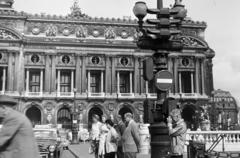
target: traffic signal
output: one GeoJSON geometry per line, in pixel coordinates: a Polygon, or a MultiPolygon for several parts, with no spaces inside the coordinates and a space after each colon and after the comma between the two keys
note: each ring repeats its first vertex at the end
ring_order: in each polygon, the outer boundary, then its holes
{"type": "Polygon", "coordinates": [[[146,59],[143,61],[143,77],[145,81],[150,81],[152,80],[154,76],[154,71],[153,73],[154,67],[153,59],[150,57],[146,59]]]}
{"type": "Polygon", "coordinates": [[[155,28],[151,29],[147,29],[147,33],[151,36],[156,39],[160,39],[163,41],[168,41],[172,35],[180,34],[181,32],[181,31],[177,29],[177,25],[180,24],[181,20],[172,18],[174,15],[178,14],[178,11],[174,9],[164,8],[160,9],[149,9],[146,11],[150,14],[155,14],[157,17],[157,19],[147,19],[147,23],[151,25],[155,25],[155,28]]]}

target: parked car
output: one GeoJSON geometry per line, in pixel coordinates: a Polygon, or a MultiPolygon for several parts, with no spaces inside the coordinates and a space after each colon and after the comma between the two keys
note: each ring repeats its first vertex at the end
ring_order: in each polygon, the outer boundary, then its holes
{"type": "Polygon", "coordinates": [[[68,144],[66,140],[60,138],[58,134],[58,130],[55,128],[41,128],[37,127],[39,128],[34,128],[34,134],[37,141],[40,153],[42,158],[59,158],[60,156],[60,151],[65,149],[68,144]]]}

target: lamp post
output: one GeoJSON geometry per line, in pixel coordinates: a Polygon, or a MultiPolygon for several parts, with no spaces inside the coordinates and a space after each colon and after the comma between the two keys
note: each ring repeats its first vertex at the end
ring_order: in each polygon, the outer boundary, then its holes
{"type": "Polygon", "coordinates": [[[77,144],[79,143],[78,138],[78,126],[77,128],[78,124],[78,111],[76,103],[76,94],[77,90],[75,88],[73,89],[74,95],[74,102],[73,113],[72,132],[72,144],[77,144]]]}
{"type": "Polygon", "coordinates": [[[149,80],[155,79],[155,85],[157,89],[157,100],[155,104],[154,108],[150,109],[153,114],[154,120],[149,128],[151,136],[151,158],[165,158],[169,156],[170,148],[170,140],[166,119],[168,115],[168,105],[165,104],[167,93],[170,87],[165,88],[167,84],[172,84],[171,72],[167,71],[167,67],[168,53],[173,50],[176,51],[182,49],[182,43],[179,37],[181,33],[180,27],[181,25],[181,20],[185,18],[186,14],[186,11],[180,0],[175,0],[175,4],[173,8],[163,8],[163,0],[157,0],[157,9],[149,9],[145,2],[136,2],[133,11],[135,15],[138,19],[138,29],[140,36],[137,42],[137,46],[142,49],[150,49],[155,52],[152,57],[143,62],[144,68],[144,79],[149,80]],[[155,14],[158,19],[147,19],[146,22],[151,27],[147,28],[144,25],[145,22],[143,20],[147,14],[155,14]],[[167,79],[163,74],[164,72],[168,72],[165,74],[170,74],[167,79]]]}

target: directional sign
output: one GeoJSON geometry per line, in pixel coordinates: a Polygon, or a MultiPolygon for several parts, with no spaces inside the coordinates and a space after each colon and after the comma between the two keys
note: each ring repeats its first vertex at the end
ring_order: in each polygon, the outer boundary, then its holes
{"type": "Polygon", "coordinates": [[[169,90],[171,88],[173,81],[173,76],[171,72],[167,71],[163,70],[165,71],[160,71],[155,74],[155,86],[156,86],[158,90],[165,91],[169,90]]]}

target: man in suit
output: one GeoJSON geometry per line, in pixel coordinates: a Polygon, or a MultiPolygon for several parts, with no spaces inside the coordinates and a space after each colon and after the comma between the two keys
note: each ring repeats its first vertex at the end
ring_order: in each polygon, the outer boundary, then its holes
{"type": "Polygon", "coordinates": [[[170,114],[170,115],[167,120],[168,124],[169,133],[171,140],[171,152],[173,156],[171,157],[182,157],[184,152],[184,147],[186,139],[186,135],[187,129],[186,123],[184,121],[181,116],[181,112],[180,109],[173,109],[170,114]]]}
{"type": "Polygon", "coordinates": [[[140,142],[139,129],[137,124],[133,119],[133,115],[130,113],[126,113],[124,116],[125,120],[127,124],[127,125],[122,137],[122,144],[124,156],[124,158],[136,158],[136,157],[138,150],[140,142]]]}
{"type": "Polygon", "coordinates": [[[2,128],[0,132],[0,158],[40,158],[39,153],[36,141],[35,142],[34,134],[32,129],[32,125],[27,117],[23,114],[13,109],[14,107],[17,103],[17,101],[9,96],[5,95],[1,95],[0,98],[0,117],[2,120],[2,128]]]}
{"type": "MultiPolygon", "coordinates": [[[[122,116],[120,115],[119,114],[117,120],[118,122],[116,126],[116,129],[119,135],[122,136],[126,128],[126,126],[122,119],[122,116]]],[[[122,144],[122,140],[120,139],[118,143],[117,158],[124,158],[123,155],[122,144]]]]}

